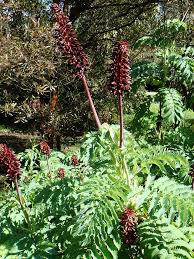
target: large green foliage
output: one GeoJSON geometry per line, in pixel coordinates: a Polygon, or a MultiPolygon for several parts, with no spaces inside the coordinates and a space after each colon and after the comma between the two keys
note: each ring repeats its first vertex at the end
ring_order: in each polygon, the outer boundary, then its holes
{"type": "Polygon", "coordinates": [[[20,181],[21,190],[32,224],[30,230],[25,221],[25,218],[19,205],[15,191],[10,190],[0,205],[1,223],[1,244],[4,244],[8,255],[17,255],[32,258],[39,256],[46,258],[102,258],[122,258],[128,254],[132,257],[136,254],[140,258],[159,258],[162,252],[168,258],[193,258],[193,204],[194,195],[190,188],[187,173],[189,169],[187,159],[178,154],[170,152],[158,146],[145,145],[145,143],[138,143],[129,132],[125,131],[126,142],[123,149],[118,148],[119,138],[119,129],[118,125],[112,126],[104,124],[98,133],[92,133],[87,136],[78,153],[79,165],[74,166],[71,161],[71,153],[64,154],[60,152],[53,151],[49,159],[50,171],[47,165],[46,158],[39,151],[38,146],[19,155],[24,169],[20,181]],[[120,227],[120,216],[126,207],[134,208],[140,220],[137,230],[139,238],[133,247],[127,247],[123,242],[120,227]],[[59,168],[65,169],[65,176],[62,180],[58,175],[59,168]]]}
{"type": "Polygon", "coordinates": [[[125,131],[125,149],[121,150],[118,146],[119,140],[119,127],[116,125],[111,126],[104,124],[100,130],[100,134],[98,133],[89,134],[81,147],[81,155],[82,159],[88,161],[89,165],[98,173],[101,169],[102,173],[106,169],[117,170],[118,175],[123,176],[129,181],[140,181],[141,178],[143,182],[147,176],[147,175],[152,174],[159,176],[166,175],[170,177],[175,177],[179,181],[183,183],[188,183],[189,176],[188,178],[189,165],[187,159],[185,158],[177,152],[173,152],[161,146],[153,146],[146,143],[138,143],[128,131],[125,131]],[[128,177],[131,172],[130,178],[128,177]]]}
{"type": "Polygon", "coordinates": [[[181,20],[175,19],[167,20],[160,24],[160,26],[154,30],[150,36],[145,36],[139,39],[134,45],[134,49],[145,50],[149,53],[152,51],[153,55],[145,54],[143,59],[133,64],[132,69],[133,87],[133,91],[138,94],[138,91],[145,91],[145,97],[137,108],[129,127],[138,135],[144,134],[148,139],[153,141],[153,135],[155,135],[155,141],[164,139],[166,134],[169,135],[169,131],[186,125],[186,119],[185,115],[186,108],[193,109],[193,81],[194,77],[193,70],[193,47],[189,46],[189,48],[185,43],[185,36],[188,30],[187,24],[181,20]]]}
{"type": "Polygon", "coordinates": [[[72,229],[72,234],[73,240],[71,241],[73,246],[77,246],[77,250],[72,250],[72,246],[67,249],[67,258],[84,258],[99,258],[102,256],[106,258],[118,258],[118,252],[121,247],[119,217],[119,213],[121,213],[126,202],[129,189],[130,188],[117,178],[105,175],[101,177],[93,177],[84,184],[78,191],[78,200],[75,204],[77,211],[77,213],[74,219],[72,229]]]}
{"type": "Polygon", "coordinates": [[[147,48],[151,47],[154,48],[155,54],[153,60],[148,59],[135,64],[132,71],[134,81],[133,83],[136,89],[142,85],[151,85],[153,89],[158,91],[158,89],[162,87],[169,88],[175,88],[180,91],[183,97],[186,104],[189,105],[190,103],[189,99],[192,95],[192,86],[194,77],[193,70],[193,47],[185,47],[183,39],[181,47],[180,41],[184,38],[184,34],[187,29],[186,23],[183,22],[177,19],[172,20],[168,20],[160,25],[153,33],[151,36],[142,37],[135,43],[134,48],[147,48]]]}
{"type": "Polygon", "coordinates": [[[149,178],[145,185],[145,189],[142,190],[142,194],[138,195],[136,204],[143,213],[149,214],[149,218],[139,225],[138,229],[140,237],[140,246],[144,249],[145,257],[156,258],[193,258],[193,231],[193,227],[187,227],[192,226],[194,213],[192,204],[194,198],[193,191],[189,188],[183,185],[175,184],[174,180],[169,180],[169,178],[164,177],[156,180],[149,178]]]}

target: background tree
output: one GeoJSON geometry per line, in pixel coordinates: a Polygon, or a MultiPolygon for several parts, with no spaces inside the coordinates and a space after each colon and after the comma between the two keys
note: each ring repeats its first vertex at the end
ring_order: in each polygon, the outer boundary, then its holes
{"type": "MultiPolygon", "coordinates": [[[[50,5],[54,2],[60,3],[64,10],[69,15],[71,20],[85,51],[90,56],[91,69],[88,73],[89,84],[92,88],[92,94],[99,111],[99,115],[102,122],[118,122],[118,118],[115,112],[115,99],[108,93],[107,86],[113,44],[122,39],[128,39],[132,47],[140,36],[152,34],[153,28],[157,27],[162,20],[170,18],[180,18],[187,22],[189,28],[184,38],[185,44],[192,45],[192,36],[193,26],[192,21],[193,5],[192,1],[163,1],[145,0],[131,1],[117,0],[108,2],[103,0],[87,1],[77,1],[70,0],[66,1],[16,0],[6,0],[0,2],[0,37],[1,53],[0,64],[1,88],[0,105],[1,117],[5,122],[22,121],[31,126],[31,122],[35,121],[34,128],[45,132],[44,128],[48,129],[50,125],[40,125],[43,115],[48,115],[53,96],[58,96],[58,103],[56,107],[55,115],[47,120],[51,126],[54,123],[59,135],[65,135],[82,134],[84,130],[94,128],[87,100],[83,101],[84,93],[80,83],[74,77],[70,76],[71,72],[69,67],[57,50],[53,36],[53,24],[50,9],[50,5]],[[7,120],[5,116],[13,115],[7,120]]],[[[146,56],[141,50],[130,50],[130,58],[133,63],[146,56]]],[[[131,93],[124,108],[128,110],[131,105],[137,105],[131,93]]],[[[145,54],[152,56],[151,50],[145,54]]]]}

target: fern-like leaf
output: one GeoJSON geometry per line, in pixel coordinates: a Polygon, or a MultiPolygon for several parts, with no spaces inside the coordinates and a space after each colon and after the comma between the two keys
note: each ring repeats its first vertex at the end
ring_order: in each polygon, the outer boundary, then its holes
{"type": "Polygon", "coordinates": [[[129,193],[130,204],[136,204],[136,209],[140,211],[144,219],[142,223],[140,223],[138,227],[139,243],[145,257],[146,258],[162,258],[166,259],[185,258],[191,259],[194,255],[193,251],[194,247],[193,237],[194,229],[193,225],[194,213],[193,203],[194,201],[194,193],[189,187],[182,184],[179,184],[167,177],[162,177],[157,180],[153,177],[149,176],[144,188],[140,188],[133,193],[135,194],[129,193]]]}
{"type": "Polygon", "coordinates": [[[191,242],[189,242],[188,234],[189,234],[188,230],[183,228],[178,227],[176,224],[170,224],[166,218],[160,219],[149,219],[145,221],[138,226],[138,232],[140,239],[140,245],[144,252],[145,258],[153,258],[158,259],[156,258],[171,259],[182,258],[186,259],[186,258],[190,259],[193,258],[194,252],[193,254],[194,244],[191,242]]]}
{"type": "Polygon", "coordinates": [[[180,95],[176,89],[170,88],[161,88],[159,92],[160,99],[162,100],[162,104],[163,112],[164,119],[171,124],[176,124],[182,121],[183,117],[183,106],[182,99],[180,95]]]}
{"type": "Polygon", "coordinates": [[[122,181],[113,177],[104,176],[102,177],[94,177],[82,185],[78,194],[78,201],[75,205],[77,211],[74,223],[72,229],[72,235],[75,241],[77,247],[80,246],[79,251],[83,250],[86,251],[87,249],[88,258],[118,258],[118,252],[121,246],[121,240],[119,234],[120,230],[119,229],[119,215],[123,210],[127,198],[127,194],[129,191],[129,187],[125,185],[122,181]]]}
{"type": "Polygon", "coordinates": [[[182,227],[192,223],[194,218],[194,209],[193,205],[194,199],[194,193],[191,188],[182,184],[177,183],[172,179],[167,178],[169,177],[162,177],[157,180],[150,176],[149,175],[148,181],[145,185],[145,190],[143,190],[142,195],[138,195],[137,206],[139,208],[141,208],[149,213],[149,216],[154,218],[155,217],[159,218],[163,216],[167,218],[169,222],[176,222],[177,226],[182,227]],[[148,194],[145,197],[144,192],[148,194]]]}

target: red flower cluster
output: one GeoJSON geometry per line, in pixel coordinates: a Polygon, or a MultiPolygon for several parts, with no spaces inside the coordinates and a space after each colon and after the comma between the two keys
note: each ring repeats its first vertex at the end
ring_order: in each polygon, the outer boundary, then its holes
{"type": "Polygon", "coordinates": [[[111,69],[112,75],[110,89],[113,94],[117,96],[118,94],[123,95],[124,90],[125,91],[130,90],[131,80],[131,78],[129,74],[130,70],[129,61],[129,45],[127,40],[122,40],[115,46],[113,52],[113,56],[114,62],[111,69]]]}
{"type": "Polygon", "coordinates": [[[64,168],[60,168],[58,171],[58,177],[62,179],[65,177],[65,172],[64,168]]]}
{"type": "Polygon", "coordinates": [[[52,5],[52,8],[54,15],[57,27],[57,38],[59,47],[62,52],[67,56],[68,60],[69,63],[74,66],[77,70],[77,75],[81,77],[82,77],[85,71],[89,66],[89,61],[87,55],[85,54],[81,45],[77,38],[77,36],[68,17],[64,15],[64,14],[57,3],[56,5],[56,3],[52,5]]]}
{"type": "Polygon", "coordinates": [[[126,208],[122,214],[121,219],[121,225],[123,237],[126,244],[130,245],[134,244],[137,239],[136,227],[138,223],[138,218],[134,210],[127,208],[126,208]]]}
{"type": "Polygon", "coordinates": [[[72,165],[77,166],[79,165],[79,161],[76,155],[74,155],[71,157],[71,161],[72,165]]]}
{"type": "Polygon", "coordinates": [[[4,167],[6,171],[7,175],[8,176],[10,180],[13,180],[17,177],[21,175],[21,172],[19,160],[17,158],[13,150],[9,148],[8,147],[6,144],[0,144],[0,166],[4,167]]]}
{"type": "Polygon", "coordinates": [[[51,150],[47,142],[45,141],[44,141],[40,142],[39,146],[40,144],[40,149],[43,154],[47,156],[49,156],[51,152],[51,150]]]}

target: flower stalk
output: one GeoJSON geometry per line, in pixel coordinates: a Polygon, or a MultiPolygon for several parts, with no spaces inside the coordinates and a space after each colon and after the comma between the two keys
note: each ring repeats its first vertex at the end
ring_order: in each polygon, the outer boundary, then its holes
{"type": "Polygon", "coordinates": [[[79,41],[70,21],[68,17],[69,16],[64,15],[63,11],[60,9],[59,5],[55,3],[55,4],[52,5],[52,9],[54,14],[54,16],[56,23],[56,35],[57,41],[60,51],[64,53],[67,58],[69,64],[73,66],[75,70],[75,74],[81,81],[85,90],[90,106],[91,109],[95,119],[97,127],[100,128],[101,124],[94,104],[91,96],[89,88],[87,83],[85,74],[89,67],[90,66],[88,57],[85,53],[79,41]]]}
{"type": "Polygon", "coordinates": [[[113,53],[113,57],[114,61],[111,69],[112,73],[111,83],[109,87],[109,88],[114,95],[117,96],[118,100],[118,104],[120,121],[120,148],[124,147],[123,146],[124,136],[124,129],[123,108],[123,96],[125,91],[129,91],[131,88],[131,78],[129,75],[130,68],[129,63],[129,46],[128,41],[124,40],[123,40],[116,44],[114,48],[113,53]]]}
{"type": "Polygon", "coordinates": [[[95,107],[94,103],[89,90],[86,79],[85,75],[84,74],[81,78],[82,83],[84,87],[86,94],[87,95],[91,110],[92,110],[95,120],[96,124],[98,128],[98,130],[101,126],[101,124],[97,113],[95,107]]]}
{"type": "Polygon", "coordinates": [[[119,109],[120,125],[120,148],[124,147],[123,146],[124,132],[124,126],[123,111],[123,99],[121,94],[118,94],[118,103],[119,109]]]}

